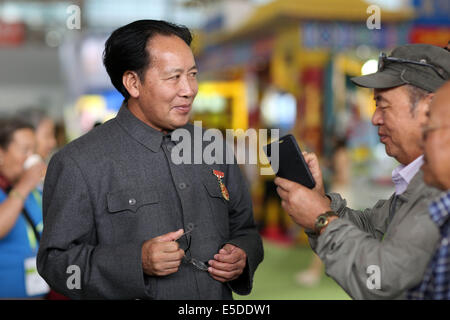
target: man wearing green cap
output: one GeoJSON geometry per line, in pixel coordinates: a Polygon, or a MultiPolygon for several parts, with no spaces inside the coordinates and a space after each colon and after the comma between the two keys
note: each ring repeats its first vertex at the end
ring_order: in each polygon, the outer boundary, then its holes
{"type": "Polygon", "coordinates": [[[311,190],[294,182],[280,178],[275,179],[283,207],[297,224],[307,229],[311,246],[325,264],[327,273],[354,299],[404,299],[408,290],[420,283],[439,239],[437,227],[430,218],[428,212],[428,201],[438,195],[439,191],[424,184],[420,168],[423,164],[422,145],[422,127],[426,121],[428,109],[434,92],[450,78],[450,51],[434,46],[421,44],[399,46],[390,55],[380,54],[378,71],[372,74],[351,79],[356,85],[374,89],[376,109],[372,118],[373,125],[377,126],[380,140],[385,146],[387,155],[395,158],[401,164],[393,172],[392,176],[396,192],[387,200],[379,200],[373,208],[358,212],[346,207],[346,201],[336,193],[325,194],[322,177],[317,158],[314,154],[304,154],[316,182],[316,187],[311,190]]]}

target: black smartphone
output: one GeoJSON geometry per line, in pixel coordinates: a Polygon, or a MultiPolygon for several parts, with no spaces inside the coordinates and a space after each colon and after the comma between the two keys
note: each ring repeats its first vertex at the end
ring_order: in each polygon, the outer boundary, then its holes
{"type": "Polygon", "coordinates": [[[315,187],[315,181],[312,175],[299,147],[293,135],[289,134],[277,140],[263,147],[264,150],[276,175],[277,176],[299,183],[311,189],[315,187]],[[278,155],[274,154],[278,148],[278,155]]]}

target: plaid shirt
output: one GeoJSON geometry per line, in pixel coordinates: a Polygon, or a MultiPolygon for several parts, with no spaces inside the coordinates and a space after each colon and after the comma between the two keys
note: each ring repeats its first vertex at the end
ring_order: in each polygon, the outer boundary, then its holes
{"type": "Polygon", "coordinates": [[[432,299],[436,300],[441,299],[450,299],[450,189],[439,196],[438,198],[431,202],[429,207],[431,219],[436,223],[440,230],[441,236],[441,242],[426,271],[422,282],[417,286],[408,291],[408,299],[432,299]]]}

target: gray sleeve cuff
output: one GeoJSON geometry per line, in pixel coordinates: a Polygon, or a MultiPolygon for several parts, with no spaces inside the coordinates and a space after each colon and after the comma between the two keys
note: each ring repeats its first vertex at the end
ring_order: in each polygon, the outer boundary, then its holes
{"type": "Polygon", "coordinates": [[[331,201],[330,206],[333,211],[340,217],[342,216],[344,212],[343,212],[346,207],[347,203],[346,200],[341,197],[340,194],[334,193],[327,193],[326,195],[331,201]]]}

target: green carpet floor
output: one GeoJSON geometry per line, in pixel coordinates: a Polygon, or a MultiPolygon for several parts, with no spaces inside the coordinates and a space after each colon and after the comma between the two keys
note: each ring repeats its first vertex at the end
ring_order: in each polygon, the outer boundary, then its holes
{"type": "Polygon", "coordinates": [[[312,259],[313,253],[311,249],[306,246],[300,246],[284,247],[268,241],[264,241],[264,252],[265,256],[264,260],[260,265],[255,274],[254,281],[253,290],[250,295],[244,296],[234,295],[235,300],[245,300],[249,299],[262,300],[335,300],[350,299],[348,295],[338,286],[334,280],[324,275],[318,285],[312,288],[299,286],[294,280],[294,274],[303,269],[307,268],[312,259]]]}

